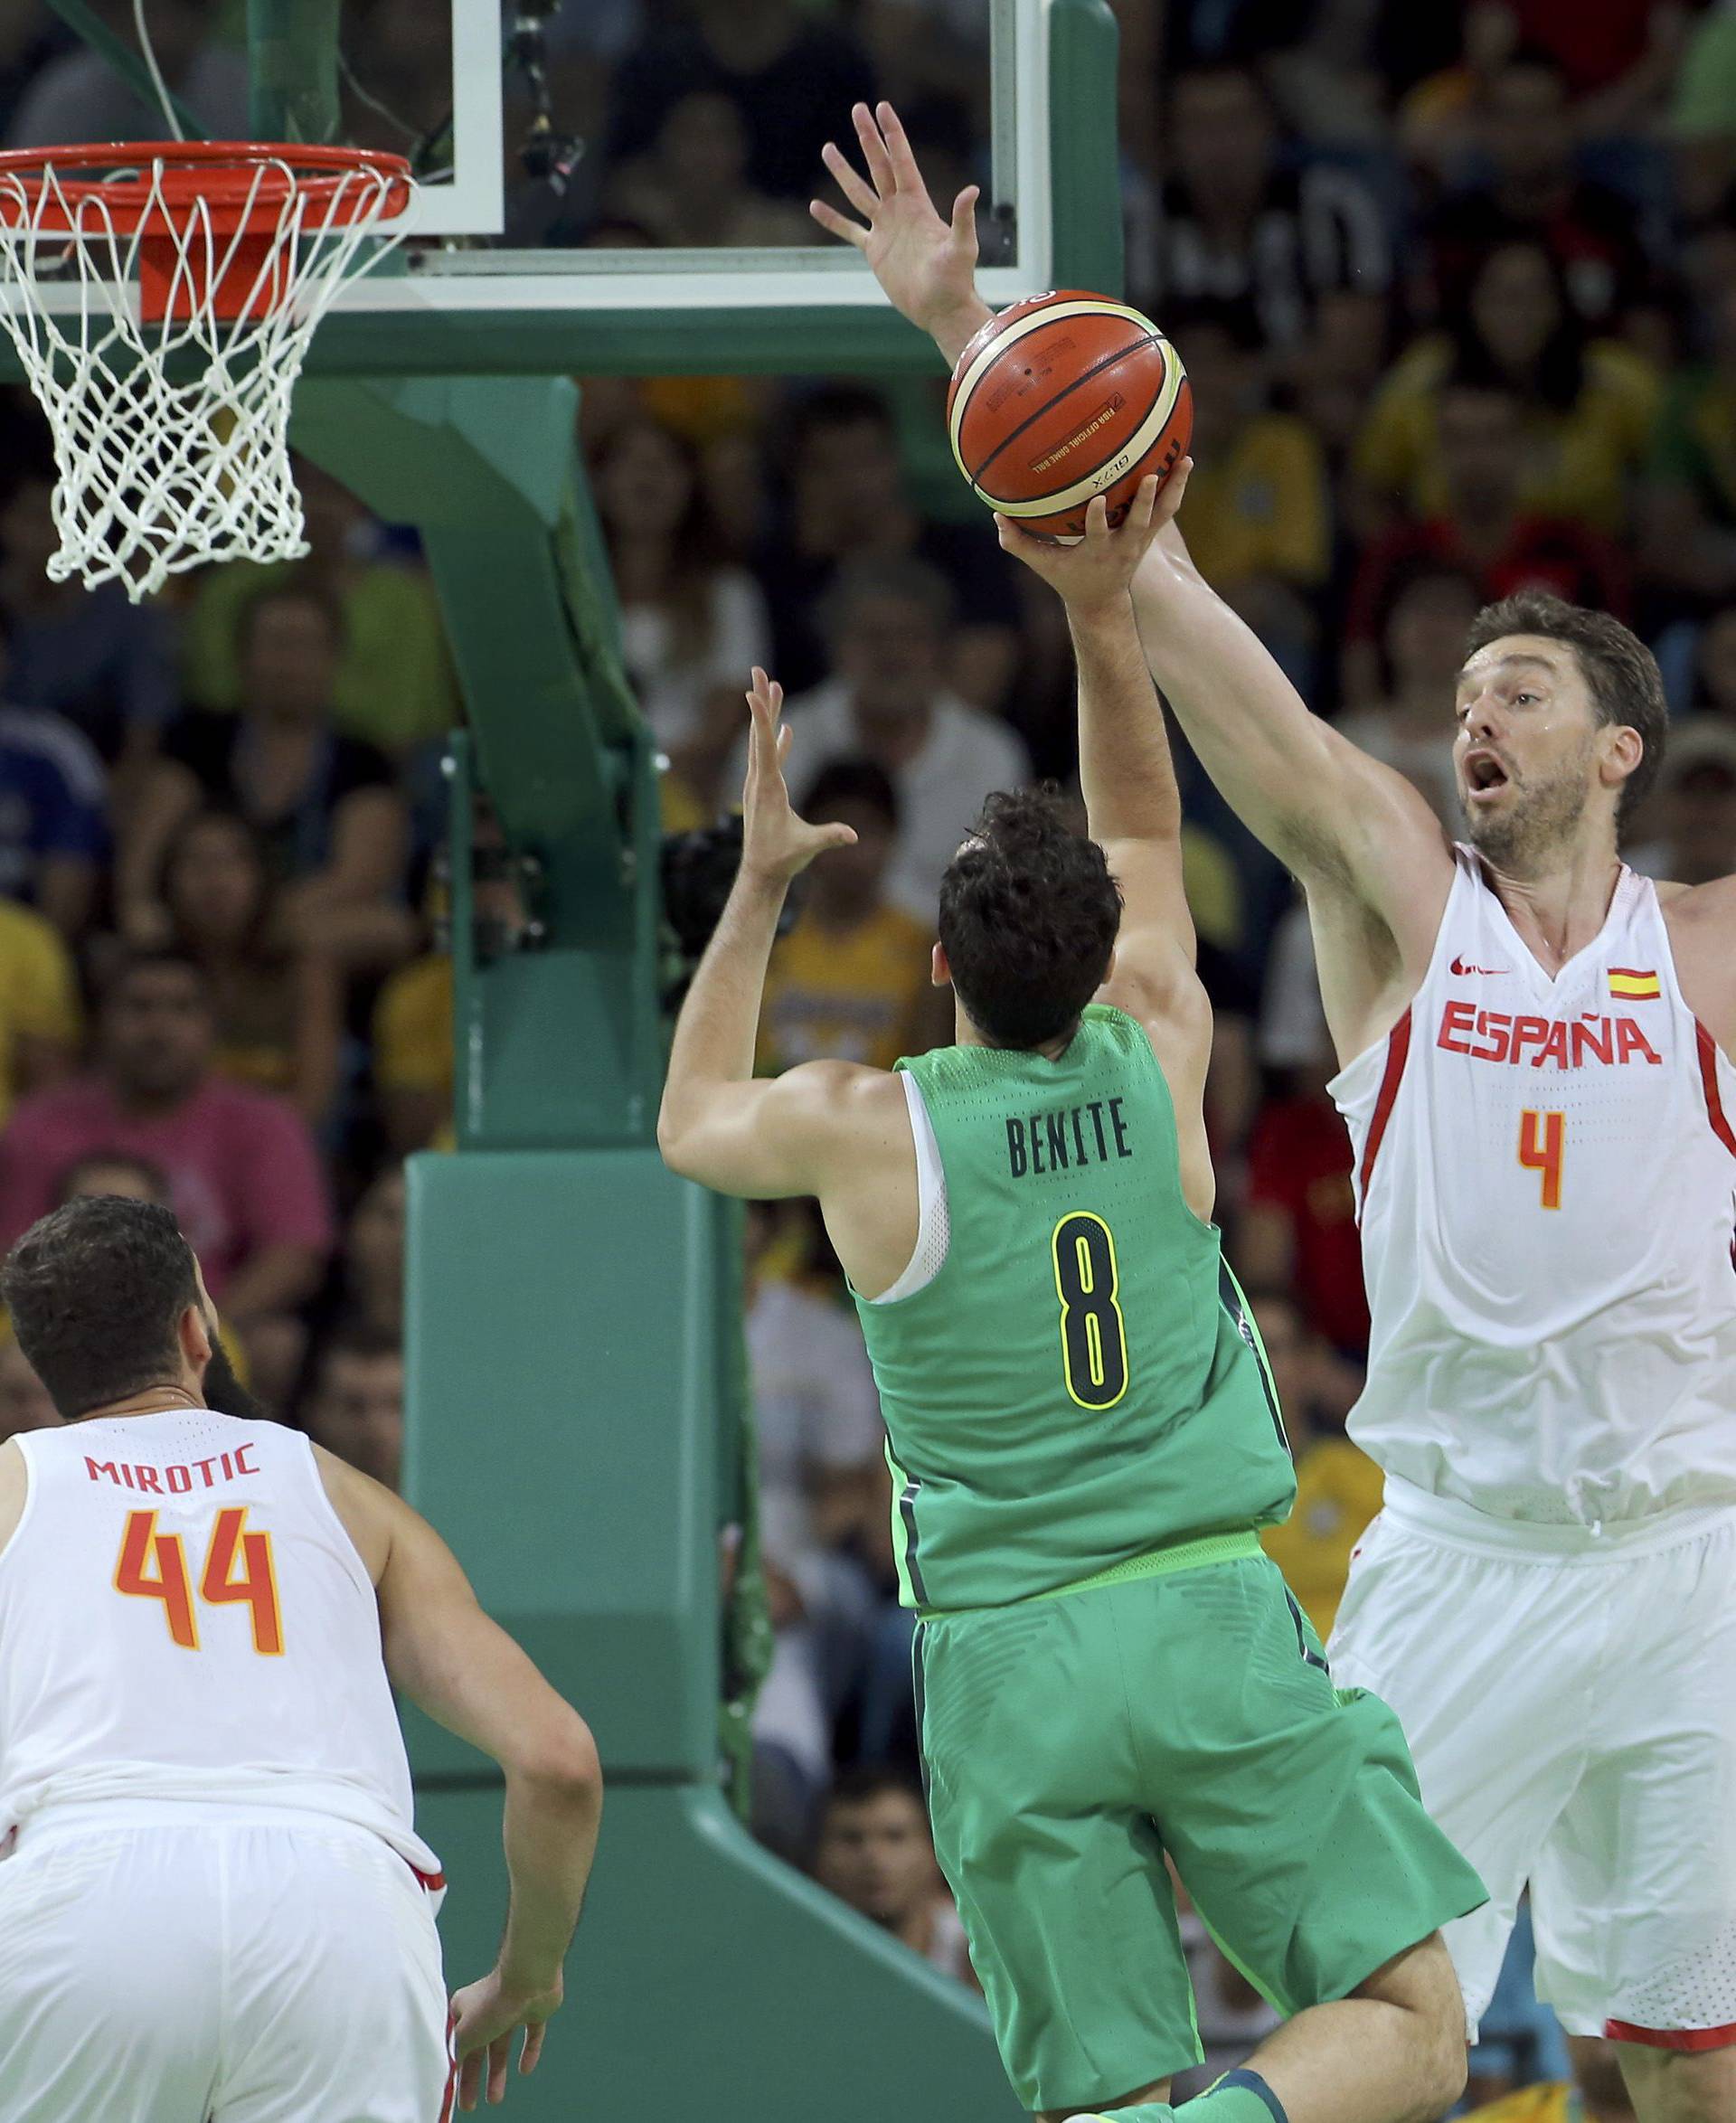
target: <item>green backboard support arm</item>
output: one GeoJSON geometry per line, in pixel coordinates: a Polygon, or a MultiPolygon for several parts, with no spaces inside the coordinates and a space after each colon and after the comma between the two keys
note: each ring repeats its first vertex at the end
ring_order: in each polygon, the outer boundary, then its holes
{"type": "Polygon", "coordinates": [[[654,749],[620,667],[609,580],[576,448],[577,389],[562,379],[458,377],[351,383],[309,381],[297,396],[294,439],[384,518],[418,527],[440,597],[473,733],[452,757],[455,831],[467,830],[473,784],[487,793],[511,848],[535,860],[542,948],[476,965],[467,921],[454,922],[458,1024],[457,1124],[462,1146],[522,1149],[649,1141],[664,1067],[657,980],[657,802],[654,749]]]}

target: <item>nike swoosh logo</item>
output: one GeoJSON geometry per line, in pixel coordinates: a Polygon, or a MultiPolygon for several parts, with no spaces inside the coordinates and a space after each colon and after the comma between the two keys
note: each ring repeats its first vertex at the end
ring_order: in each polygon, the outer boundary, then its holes
{"type": "Polygon", "coordinates": [[[1453,976],[1460,977],[1473,976],[1494,977],[1504,976],[1509,969],[1504,968],[1492,968],[1467,963],[1456,956],[1451,963],[1449,970],[1453,976]]]}

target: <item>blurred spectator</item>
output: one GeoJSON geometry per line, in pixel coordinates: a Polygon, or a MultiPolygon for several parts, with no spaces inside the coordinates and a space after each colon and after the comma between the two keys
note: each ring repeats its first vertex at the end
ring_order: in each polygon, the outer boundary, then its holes
{"type": "Polygon", "coordinates": [[[159,896],[170,922],[170,948],[203,968],[219,1024],[213,1067],[227,1078],[287,1097],[316,1129],[330,1112],[338,1084],[343,1020],[342,982],[332,960],[316,948],[290,946],[278,915],[277,897],[259,835],[245,819],[230,811],[196,811],[180,828],[165,851],[159,896]]]}
{"type": "Polygon", "coordinates": [[[399,1343],[404,1338],[406,1180],[401,1165],[390,1165],[375,1175],[351,1210],[339,1247],[332,1257],[325,1284],[308,1309],[313,1341],[317,1346],[331,1335],[351,1333],[399,1343]]]}
{"type": "Polygon", "coordinates": [[[643,226],[660,246],[751,248],[805,244],[811,240],[814,224],[792,201],[773,199],[753,186],[747,178],[750,145],[740,104],[723,89],[697,89],[682,98],[665,112],[650,148],[618,166],[606,188],[607,210],[643,226]]]}
{"type": "Polygon", "coordinates": [[[1326,466],[1318,442],[1301,419],[1270,409],[1261,369],[1258,324],[1248,307],[1225,305],[1194,314],[1176,326],[1175,338],[1190,371],[1195,414],[1194,450],[1197,460],[1180,521],[1193,558],[1207,580],[1272,648],[1294,676],[1313,643],[1316,625],[1307,599],[1325,586],[1332,558],[1326,466]]]}
{"type": "MultiPolygon", "coordinates": [[[[175,137],[175,129],[156,101],[143,99],[112,70],[105,58],[80,42],[76,48],[49,61],[14,109],[5,143],[12,148],[89,141],[153,141],[175,137]]],[[[162,76],[213,140],[249,139],[249,68],[242,53],[218,42],[225,10],[219,0],[154,0],[148,19],[151,42],[162,76]]],[[[111,2],[99,11],[110,18],[109,26],[133,42],[130,12],[111,2]]]]}
{"type": "Polygon", "coordinates": [[[396,1337],[355,1326],[335,1335],[318,1353],[313,1391],[304,1412],[304,1426],[316,1442],[392,1490],[399,1485],[403,1439],[404,1366],[401,1348],[396,1337]]]}
{"type": "Polygon", "coordinates": [[[1736,581],[1736,284],[1733,279],[1710,303],[1705,355],[1672,377],[1666,388],[1649,467],[1651,483],[1642,520],[1643,549],[1647,571],[1655,581],[1690,599],[1725,594],[1736,581]]]}
{"type": "Polygon", "coordinates": [[[373,1019],[373,1074],[381,1118],[391,1150],[399,1156],[429,1146],[452,1125],[455,1070],[453,971],[449,951],[434,949],[393,972],[382,986],[373,1019]]]}
{"type": "MultiPolygon", "coordinates": [[[[788,705],[797,772],[811,773],[838,756],[866,757],[890,775],[897,793],[901,825],[888,878],[888,896],[923,923],[931,921],[940,878],[990,789],[1019,786],[1028,772],[1023,749],[1005,726],[947,689],[943,680],[951,599],[944,580],[919,560],[863,557],[843,568],[826,607],[836,675],[788,705]]],[[[739,742],[725,785],[738,787],[745,769],[746,746],[739,742]]]]}
{"type": "Polygon", "coordinates": [[[693,0],[679,14],[659,12],[616,71],[609,92],[610,127],[606,153],[611,165],[644,150],[654,141],[670,108],[695,91],[712,90],[730,97],[742,115],[749,142],[748,177],[758,191],[803,203],[824,181],[820,147],[847,126],[852,104],[874,99],[874,81],[865,53],[846,29],[807,14],[791,0],[693,0]]]}
{"type": "Polygon", "coordinates": [[[85,738],[58,715],[28,709],[0,706],[0,897],[33,904],[69,943],[76,943],[96,911],[108,840],[104,816],[105,786],[101,763],[85,738]]]}
{"type": "Polygon", "coordinates": [[[947,648],[948,682],[965,698],[985,708],[998,705],[1018,661],[1019,573],[1002,552],[986,517],[949,524],[923,520],[908,495],[893,420],[883,397],[860,385],[831,384],[798,401],[788,427],[789,488],[784,522],[756,554],[756,571],[769,599],[776,674],[792,694],[816,684],[826,673],[827,646],[822,618],[826,596],[842,564],[863,555],[915,557],[932,565],[951,583],[958,605],[947,648]]]}
{"type": "Polygon", "coordinates": [[[769,1073],[816,1058],[839,1058],[882,1069],[951,1036],[950,1006],[937,1013],[929,971],[931,928],[884,898],[885,877],[899,828],[898,799],[888,774],[873,761],[839,758],[821,769],[800,806],[803,816],[816,823],[845,822],[856,831],[856,844],[821,855],[808,871],[807,895],[793,929],[774,948],[761,1010],[759,1067],[769,1073]]]}
{"type": "Polygon", "coordinates": [[[1700,631],[1695,657],[1694,705],[1703,713],[1722,717],[1731,728],[1736,728],[1736,604],[1727,604],[1710,618],[1700,631]]]}
{"type": "Polygon", "coordinates": [[[1545,242],[1529,238],[1510,241],[1482,255],[1465,305],[1444,331],[1419,341],[1397,363],[1379,393],[1355,451],[1355,473],[1368,498],[1370,523],[1396,508],[1414,517],[1438,514],[1448,500],[1449,477],[1441,428],[1443,399],[1454,386],[1511,393],[1522,410],[1516,471],[1516,503],[1525,513],[1574,519],[1608,533],[1619,529],[1631,480],[1646,461],[1658,404],[1658,378],[1649,363],[1626,345],[1588,337],[1568,302],[1561,266],[1545,242]]]}
{"type": "Polygon", "coordinates": [[[1670,112],[1670,127],[1677,146],[1677,176],[1682,206],[1691,218],[1711,212],[1736,178],[1736,0],[1713,0],[1693,29],[1678,75],[1670,112]]]}
{"type": "Polygon", "coordinates": [[[1260,1035],[1260,1058],[1267,1067],[1284,1071],[1287,1089],[1268,1100],[1257,1118],[1248,1146],[1247,1197],[1235,1249],[1239,1272],[1250,1285],[1295,1291],[1308,1324],[1341,1352],[1362,1354],[1366,1350],[1369,1323],[1352,1184],[1353,1160],[1348,1135],[1326,1087],[1337,1071],[1319,995],[1306,913],[1295,905],[1281,923],[1271,952],[1260,1035]]]}
{"type": "Polygon", "coordinates": [[[795,1571],[808,1551],[844,1544],[865,1529],[878,1505],[883,1432],[871,1370],[856,1319],[840,1301],[842,1289],[817,1282],[807,1269],[811,1234],[807,1206],[753,1204],[748,1218],[749,1290],[746,1332],[750,1381],[758,1440],[762,1520],[767,1549],[795,1571]],[[767,1273],[774,1246],[786,1230],[797,1234],[802,1271],[793,1278],[767,1273]]]}
{"type": "Polygon", "coordinates": [[[213,1298],[250,1345],[256,1326],[298,1306],[316,1285],[333,1236],[325,1182],[305,1125],[287,1104],[220,1079],[211,1070],[217,1028],[207,984],[197,966],[167,953],[139,953],[118,967],[102,1000],[95,1064],[89,1073],[22,1101],[0,1139],[0,1245],[6,1245],[54,1204],[62,1176],[75,1162],[99,1153],[121,1152],[156,1165],[167,1176],[176,1214],[201,1262],[213,1298]]]}
{"type": "Polygon", "coordinates": [[[1570,599],[1627,617],[1629,608],[1626,568],[1615,545],[1579,523],[1533,513],[1521,501],[1525,426],[1521,405],[1511,391],[1498,384],[1452,382],[1439,392],[1432,410],[1443,496],[1442,507],[1414,523],[1396,527],[1365,549],[1353,585],[1345,618],[1344,693],[1347,700],[1363,705],[1380,697],[1378,632],[1381,613],[1391,609],[1394,582],[1425,558],[1463,569],[1476,578],[1484,603],[1532,585],[1545,587],[1570,599]]]}
{"type": "Polygon", "coordinates": [[[1580,174],[1575,165],[1576,128],[1568,80],[1561,66],[1544,50],[1522,48],[1481,86],[1481,137],[1490,167],[1487,179],[1448,199],[1432,217],[1426,234],[1439,297],[1449,314],[1466,307],[1482,261],[1505,244],[1531,238],[1548,246],[1560,264],[1574,310],[1587,325],[1603,330],[1645,289],[1650,268],[1637,234],[1634,203],[1580,174]]]}
{"type": "Polygon", "coordinates": [[[74,1067],[82,1030],[77,980],[71,958],[59,931],[41,915],[9,900],[0,899],[0,1124],[4,1124],[16,1101],[66,1077],[74,1067]]]}
{"type": "Polygon", "coordinates": [[[1184,72],[1175,80],[1171,95],[1168,175],[1165,184],[1154,259],[1135,262],[1131,278],[1160,316],[1205,301],[1251,301],[1266,341],[1278,349],[1295,348],[1304,338],[1315,298],[1329,290],[1347,288],[1375,296],[1386,291],[1392,273],[1389,238],[1380,206],[1349,170],[1325,163],[1283,167],[1277,117],[1259,76],[1250,68],[1219,63],[1184,72]]]}
{"type": "Polygon", "coordinates": [[[1736,873],[1736,727],[1712,716],[1695,717],[1672,731],[1656,791],[1646,804],[1642,826],[1646,843],[1626,858],[1643,873],[1688,885],[1701,885],[1736,873]]]}
{"type": "Polygon", "coordinates": [[[1287,1291],[1266,1291],[1250,1298],[1272,1374],[1296,1461],[1297,1496],[1288,1522],[1266,1529],[1261,1541],[1324,1643],[1330,1635],[1356,1544],[1382,1506],[1383,1478],[1381,1469],[1344,1435],[1344,1420],[1361,1385],[1361,1372],[1335,1355],[1287,1291]]]}
{"type": "Polygon", "coordinates": [[[21,1432],[60,1426],[63,1420],[6,1325],[0,1332],[0,1443],[21,1432]]]}
{"type": "Polygon", "coordinates": [[[341,639],[328,689],[334,725],[342,735],[362,741],[394,759],[443,737],[459,718],[458,692],[437,597],[425,570],[385,556],[381,525],[345,486],[305,458],[296,459],[295,474],[303,504],[309,552],[303,561],[223,566],[203,571],[182,620],[182,665],[191,705],[231,712],[243,706],[249,684],[242,660],[250,607],[267,591],[305,585],[342,614],[341,639]]]}
{"type": "MultiPolygon", "coordinates": [[[[435,947],[395,972],[382,987],[373,1022],[373,1078],[382,1124],[394,1156],[403,1156],[419,1148],[451,1146],[455,1070],[454,978],[450,948],[437,922],[435,947]]],[[[488,798],[477,796],[473,817],[472,945],[481,960],[516,948],[529,920],[518,872],[509,858],[505,836],[488,798]]]]}
{"type": "Polygon", "coordinates": [[[1392,573],[1385,586],[1385,603],[1378,620],[1379,701],[1344,715],[1337,725],[1350,742],[1403,774],[1420,789],[1449,834],[1462,823],[1454,759],[1456,727],[1452,711],[1466,637],[1481,601],[1477,578],[1465,567],[1423,555],[1392,573]]]}
{"type": "Polygon", "coordinates": [[[28,467],[15,476],[0,509],[0,608],[6,637],[6,685],[11,697],[32,709],[50,711],[73,725],[125,778],[154,754],[162,729],[177,706],[170,618],[163,607],[134,605],[118,582],[90,589],[75,579],[56,583],[46,570],[61,542],[51,514],[54,486],[52,472],[28,467]]]}
{"type": "Polygon", "coordinates": [[[825,1801],[812,1868],[817,1882],[945,1973],[976,1987],[963,1928],[935,1860],[926,1810],[920,1792],[896,1771],[861,1768],[840,1776],[825,1801]]]}
{"type": "Polygon", "coordinates": [[[1383,300],[1346,290],[1325,293],[1317,299],[1309,335],[1290,363],[1290,382],[1297,410],[1307,424],[1326,458],[1335,487],[1360,434],[1370,403],[1386,370],[1391,314],[1383,300]]]}
{"type": "Polygon", "coordinates": [[[172,1196],[168,1180],[159,1166],[147,1159],[115,1150],[101,1150],[81,1156],[59,1175],[52,1205],[57,1208],[77,1198],[106,1194],[171,1207],[172,1196]]]}
{"type": "Polygon", "coordinates": [[[169,727],[124,835],[118,881],[122,927],[132,939],[151,943],[167,933],[167,916],[156,894],[166,844],[202,802],[236,811],[257,830],[277,887],[284,934],[290,942],[319,947],[345,967],[378,970],[405,955],[415,928],[401,897],[407,859],[409,822],[389,764],[376,748],[335,731],[332,692],[344,635],[341,615],[327,597],[304,582],[266,587],[243,610],[241,655],[246,703],[238,716],[193,710],[169,727]]]}
{"type": "Polygon", "coordinates": [[[689,797],[693,816],[670,817],[670,829],[703,822],[716,806],[718,771],[740,732],[749,669],[769,661],[770,637],[764,598],[751,575],[729,562],[701,484],[698,457],[693,446],[656,420],[638,416],[612,430],[593,457],[592,481],[622,618],[622,656],[644,713],[689,797]]]}

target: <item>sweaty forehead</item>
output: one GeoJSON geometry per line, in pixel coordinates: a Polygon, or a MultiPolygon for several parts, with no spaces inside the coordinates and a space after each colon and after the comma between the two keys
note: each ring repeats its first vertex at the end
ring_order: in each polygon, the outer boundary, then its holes
{"type": "Polygon", "coordinates": [[[1539,637],[1502,637],[1480,647],[1466,662],[1458,679],[1460,688],[1495,673],[1541,671],[1558,678],[1572,674],[1572,651],[1565,645],[1539,637]]]}

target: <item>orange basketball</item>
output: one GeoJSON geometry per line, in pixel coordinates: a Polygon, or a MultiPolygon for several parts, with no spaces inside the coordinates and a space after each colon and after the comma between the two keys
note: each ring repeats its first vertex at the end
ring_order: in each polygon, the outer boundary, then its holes
{"type": "Polygon", "coordinates": [[[964,349],[954,370],[948,398],[948,430],[955,459],[980,500],[1033,533],[1059,540],[1082,536],[1088,503],[1104,494],[1111,526],[1120,522],[1145,476],[1165,477],[1187,450],[1194,426],[1191,391],[1178,356],[1151,321],[1129,306],[1084,291],[1060,291],[1020,301],[984,325],[964,349]]]}

